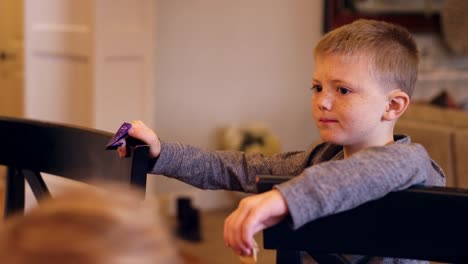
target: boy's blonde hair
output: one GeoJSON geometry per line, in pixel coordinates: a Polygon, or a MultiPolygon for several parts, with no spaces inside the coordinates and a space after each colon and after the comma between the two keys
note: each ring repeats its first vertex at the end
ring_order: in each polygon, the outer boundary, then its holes
{"type": "Polygon", "coordinates": [[[318,43],[314,51],[315,58],[320,55],[335,54],[343,55],[352,59],[367,59],[369,62],[369,70],[371,75],[382,84],[389,89],[400,89],[405,92],[411,97],[417,77],[418,65],[418,53],[417,46],[410,32],[401,26],[381,21],[363,19],[359,19],[354,22],[338,28],[327,33],[318,43]]]}
{"type": "Polygon", "coordinates": [[[174,242],[166,226],[154,208],[148,207],[149,203],[142,203],[144,197],[138,190],[131,190],[123,186],[114,186],[109,191],[87,188],[80,188],[67,190],[55,198],[44,200],[35,208],[23,216],[19,215],[8,219],[0,231],[0,263],[23,264],[51,264],[58,263],[85,264],[91,263],[100,264],[127,264],[180,263],[174,242]]]}

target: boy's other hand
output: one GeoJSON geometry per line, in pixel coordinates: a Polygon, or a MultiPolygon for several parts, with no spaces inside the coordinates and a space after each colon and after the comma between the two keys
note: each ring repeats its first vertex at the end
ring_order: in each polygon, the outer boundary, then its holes
{"type": "MultiPolygon", "coordinates": [[[[153,159],[158,157],[160,153],[161,149],[161,144],[159,139],[154,131],[146,126],[143,122],[139,120],[131,121],[132,127],[128,131],[128,135],[132,137],[140,140],[148,144],[150,148],[149,153],[151,158],[153,159]]],[[[127,152],[126,144],[124,140],[124,144],[117,148],[118,153],[121,158],[126,157],[127,152]]]]}
{"type": "Polygon", "coordinates": [[[252,254],[252,249],[255,245],[254,236],[257,232],[274,225],[280,222],[289,212],[286,202],[279,190],[272,190],[267,192],[242,199],[237,209],[227,217],[224,223],[224,240],[226,245],[232,248],[237,255],[244,255],[248,256],[252,254]]]}

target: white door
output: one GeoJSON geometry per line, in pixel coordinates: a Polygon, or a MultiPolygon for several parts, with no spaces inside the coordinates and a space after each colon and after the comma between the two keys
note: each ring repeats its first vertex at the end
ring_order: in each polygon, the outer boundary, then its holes
{"type": "Polygon", "coordinates": [[[93,48],[93,1],[89,0],[25,0],[25,66],[26,70],[25,83],[25,113],[27,117],[86,126],[93,126],[92,78],[93,48]]]}
{"type": "Polygon", "coordinates": [[[115,131],[123,121],[132,121],[129,119],[143,119],[152,124],[152,92],[155,88],[153,79],[154,67],[155,4],[155,0],[25,0],[26,46],[26,115],[30,117],[74,124],[102,129],[109,131],[115,131]]]}
{"type": "MultiPolygon", "coordinates": [[[[25,63],[26,67],[25,86],[25,116],[32,118],[98,128],[112,132],[116,131],[122,122],[132,119],[143,119],[151,124],[153,103],[152,92],[155,88],[153,80],[154,66],[155,12],[155,0],[25,0],[25,63]]],[[[46,182],[53,185],[51,191],[67,184],[62,178],[45,177],[46,182]]]]}
{"type": "Polygon", "coordinates": [[[0,0],[0,115],[20,117],[23,113],[23,0],[0,0]]]}
{"type": "Polygon", "coordinates": [[[156,24],[156,0],[97,0],[96,15],[96,44],[95,71],[96,75],[95,106],[96,115],[95,120],[96,127],[101,129],[115,131],[123,121],[131,121],[135,119],[141,119],[153,127],[154,114],[154,97],[155,83],[154,79],[155,71],[154,63],[156,24]]]}

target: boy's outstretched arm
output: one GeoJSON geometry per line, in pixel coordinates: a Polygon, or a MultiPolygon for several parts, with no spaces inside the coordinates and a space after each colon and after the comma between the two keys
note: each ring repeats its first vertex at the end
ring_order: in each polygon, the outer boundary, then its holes
{"type": "MultiPolygon", "coordinates": [[[[256,175],[262,175],[266,174],[277,175],[297,175],[308,165],[311,148],[307,151],[297,151],[278,154],[270,156],[265,156],[258,153],[246,153],[238,151],[225,151],[209,150],[194,146],[177,142],[165,142],[160,140],[155,132],[140,121],[133,121],[132,126],[128,131],[129,135],[144,142],[150,146],[150,159],[155,162],[149,162],[148,173],[167,176],[179,180],[196,187],[203,189],[223,189],[255,193],[256,191],[256,175]]],[[[127,150],[125,143],[117,149],[120,158],[126,156],[127,150]]]]}

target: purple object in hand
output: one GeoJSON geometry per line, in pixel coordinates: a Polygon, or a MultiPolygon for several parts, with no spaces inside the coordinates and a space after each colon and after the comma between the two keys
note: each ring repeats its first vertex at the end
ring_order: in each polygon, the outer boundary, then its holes
{"type": "Polygon", "coordinates": [[[118,130],[114,135],[106,146],[106,149],[109,150],[116,149],[120,146],[123,145],[123,141],[126,136],[128,135],[128,130],[133,126],[129,123],[124,122],[118,130]]]}

